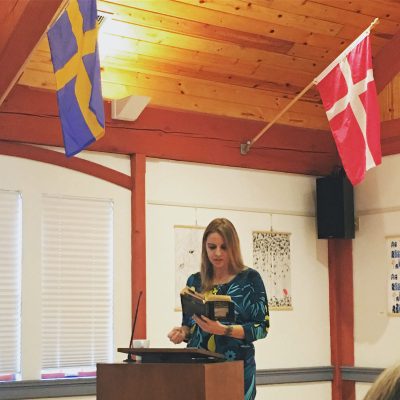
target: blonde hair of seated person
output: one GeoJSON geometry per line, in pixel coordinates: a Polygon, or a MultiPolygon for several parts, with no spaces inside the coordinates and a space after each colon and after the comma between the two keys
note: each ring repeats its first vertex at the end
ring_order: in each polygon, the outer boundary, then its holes
{"type": "Polygon", "coordinates": [[[369,390],[363,400],[400,400],[400,364],[397,364],[384,370],[378,377],[369,390]]]}

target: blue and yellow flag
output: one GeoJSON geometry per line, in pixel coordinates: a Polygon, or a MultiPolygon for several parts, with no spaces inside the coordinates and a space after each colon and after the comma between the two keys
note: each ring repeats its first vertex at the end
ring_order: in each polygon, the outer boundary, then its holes
{"type": "Polygon", "coordinates": [[[104,108],[101,90],[100,71],[100,65],[97,44],[97,15],[96,0],[71,0],[64,12],[47,33],[50,47],[52,61],[56,79],[57,95],[65,149],[67,157],[73,156],[104,135],[104,108]]]}

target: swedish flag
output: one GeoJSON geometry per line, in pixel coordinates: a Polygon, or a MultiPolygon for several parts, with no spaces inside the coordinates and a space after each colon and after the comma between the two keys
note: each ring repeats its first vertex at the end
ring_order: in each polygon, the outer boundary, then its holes
{"type": "Polygon", "coordinates": [[[104,109],[101,90],[100,73],[100,65],[97,44],[97,15],[96,0],[71,0],[64,12],[47,33],[50,47],[52,61],[56,79],[58,103],[66,155],[69,157],[75,155],[90,144],[104,135],[104,109]]]}

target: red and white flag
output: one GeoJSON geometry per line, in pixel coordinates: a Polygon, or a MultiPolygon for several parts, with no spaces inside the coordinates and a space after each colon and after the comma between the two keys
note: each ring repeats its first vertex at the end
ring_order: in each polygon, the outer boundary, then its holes
{"type": "Polygon", "coordinates": [[[367,30],[318,76],[314,81],[318,88],[329,122],[343,166],[349,179],[353,185],[360,183],[363,179],[367,170],[381,163],[380,128],[380,112],[375,84],[373,76],[369,30],[367,30]]]}

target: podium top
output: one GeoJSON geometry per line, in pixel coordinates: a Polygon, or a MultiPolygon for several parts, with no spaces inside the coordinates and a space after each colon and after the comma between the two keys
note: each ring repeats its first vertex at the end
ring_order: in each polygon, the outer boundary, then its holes
{"type": "Polygon", "coordinates": [[[135,355],[141,357],[141,363],[201,363],[220,362],[225,360],[224,356],[221,354],[208,351],[203,349],[193,348],[140,348],[118,348],[117,351],[122,353],[135,355]]]}

